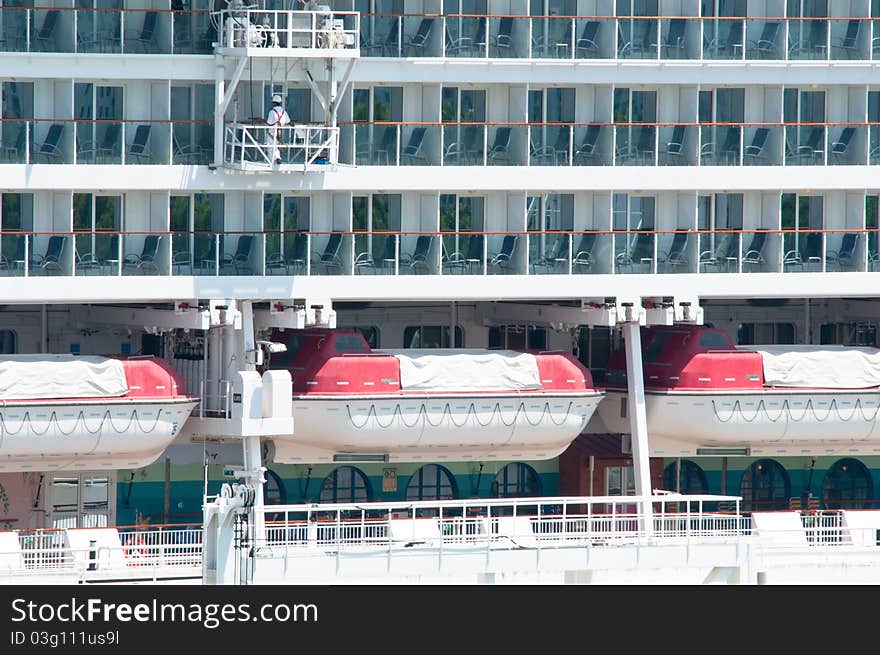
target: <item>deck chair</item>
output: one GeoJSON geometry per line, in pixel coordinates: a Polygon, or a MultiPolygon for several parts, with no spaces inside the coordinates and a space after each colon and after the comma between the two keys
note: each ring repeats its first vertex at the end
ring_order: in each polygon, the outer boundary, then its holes
{"type": "Polygon", "coordinates": [[[859,233],[845,233],[841,241],[840,248],[835,252],[829,252],[826,256],[826,263],[829,265],[836,265],[841,271],[845,268],[853,268],[855,261],[855,252],[858,241],[859,233]]]}
{"type": "MultiPolygon", "coordinates": [[[[556,234],[555,239],[547,250],[531,263],[533,268],[544,268],[548,273],[553,271],[561,264],[567,264],[568,260],[568,250],[569,236],[564,234],[556,234]]],[[[537,234],[533,237],[539,238],[537,234]]]]}
{"type": "Polygon", "coordinates": [[[841,161],[842,157],[845,160],[850,143],[855,133],[855,128],[850,126],[851,127],[846,127],[842,130],[838,139],[831,144],[830,153],[836,164],[846,163],[846,161],[841,161]]]}
{"type": "Polygon", "coordinates": [[[150,234],[146,236],[140,254],[134,253],[126,254],[123,259],[123,269],[130,268],[136,269],[142,274],[149,269],[158,275],[157,263],[156,261],[159,243],[161,239],[161,235],[150,234]]]}
{"type": "Polygon", "coordinates": [[[415,53],[418,52],[424,55],[434,21],[434,18],[423,18],[420,22],[417,32],[410,39],[406,45],[408,51],[415,53]]]}
{"type": "Polygon", "coordinates": [[[777,37],[780,27],[780,22],[773,21],[764,24],[761,35],[757,41],[750,42],[753,46],[753,52],[760,58],[770,59],[771,58],[778,58],[777,37]]]}
{"type": "Polygon", "coordinates": [[[492,39],[491,43],[495,50],[496,57],[501,57],[502,52],[506,53],[506,56],[516,56],[515,50],[513,46],[512,36],[512,32],[514,24],[512,17],[502,17],[499,22],[499,26],[498,33],[492,39]]]}
{"type": "Polygon", "coordinates": [[[572,261],[573,272],[578,273],[584,273],[589,271],[594,263],[593,254],[593,250],[598,236],[596,232],[585,232],[582,236],[573,256],[572,261]]]}
{"type": "Polygon", "coordinates": [[[4,144],[0,149],[0,153],[2,153],[2,161],[5,163],[25,163],[26,151],[26,141],[28,128],[28,124],[22,124],[18,129],[15,137],[12,141],[12,145],[4,144]]]}
{"type": "Polygon", "coordinates": [[[670,141],[666,145],[666,150],[665,155],[668,162],[674,162],[683,163],[684,148],[684,144],[686,133],[686,126],[682,125],[676,125],[673,129],[670,141]]]}
{"type": "MultiPolygon", "coordinates": [[[[4,249],[3,253],[0,257],[0,271],[4,274],[14,274],[19,267],[23,268],[25,263],[25,243],[26,237],[23,235],[18,235],[16,239],[15,245],[12,249],[12,256],[7,255],[8,250],[4,249]]],[[[19,274],[23,274],[23,270],[19,269],[19,274]]]]}
{"type": "Polygon", "coordinates": [[[596,58],[601,56],[598,40],[601,24],[599,21],[587,21],[579,38],[577,39],[575,49],[578,57],[583,53],[583,58],[596,58]]]}
{"type": "Polygon", "coordinates": [[[422,147],[427,128],[421,127],[415,127],[410,135],[408,143],[401,152],[401,164],[405,162],[411,164],[415,164],[420,163],[424,165],[428,164],[427,158],[422,152],[422,147]]]}
{"type": "Polygon", "coordinates": [[[395,125],[385,126],[380,147],[373,154],[377,164],[395,165],[397,159],[396,155],[398,146],[397,141],[397,137],[398,131],[396,126],[395,125]]]}
{"type": "Polygon", "coordinates": [[[574,155],[574,163],[592,161],[598,156],[597,149],[598,141],[601,131],[602,125],[591,124],[587,126],[586,131],[580,145],[576,149],[574,155]]]}
{"type": "Polygon", "coordinates": [[[142,124],[137,126],[134,137],[128,149],[127,156],[128,160],[135,159],[139,163],[148,163],[152,161],[152,155],[148,147],[149,140],[152,126],[148,124],[142,124]]]}
{"type": "Polygon", "coordinates": [[[220,265],[221,269],[225,267],[232,267],[236,275],[240,274],[240,271],[245,271],[252,275],[253,271],[250,262],[250,258],[254,239],[253,235],[246,234],[239,236],[235,253],[224,253],[221,258],[220,265]]]}
{"type": "Polygon", "coordinates": [[[355,274],[373,273],[377,270],[383,267],[386,261],[392,261],[396,258],[395,247],[396,234],[387,234],[380,248],[373,251],[372,255],[366,251],[358,253],[355,257],[353,265],[355,274]]]}
{"type": "MultiPolygon", "coordinates": [[[[823,139],[823,127],[812,127],[809,131],[805,140],[799,143],[795,154],[797,158],[808,158],[813,164],[818,153],[824,150],[823,139]]],[[[803,130],[801,128],[798,133],[803,134],[803,130]]]]}
{"type": "Polygon", "coordinates": [[[512,258],[515,251],[518,240],[518,235],[505,235],[502,244],[501,250],[493,256],[490,261],[490,265],[497,268],[504,273],[512,272],[512,258]]]}
{"type": "Polygon", "coordinates": [[[763,256],[763,251],[766,241],[767,232],[754,232],[751,241],[744,250],[742,258],[743,267],[751,271],[756,267],[761,267],[765,264],[765,260],[763,256]]]}
{"type": "Polygon", "coordinates": [[[664,264],[666,269],[674,272],[677,267],[687,265],[687,246],[689,235],[687,231],[676,231],[671,244],[669,248],[666,252],[658,254],[658,264],[664,264]]]}
{"type": "Polygon", "coordinates": [[[398,54],[399,26],[400,16],[395,16],[390,23],[389,31],[384,40],[373,40],[363,43],[361,47],[365,55],[371,55],[376,52],[384,56],[394,56],[398,54]]]}
{"type": "Polygon", "coordinates": [[[823,20],[810,20],[806,37],[789,43],[788,53],[790,57],[796,58],[800,55],[806,54],[810,58],[821,53],[825,50],[827,35],[827,22],[823,20]]]}
{"type": "Polygon", "coordinates": [[[655,127],[642,125],[639,129],[639,132],[635,152],[631,153],[636,159],[639,164],[648,165],[652,165],[654,160],[655,150],[655,127]]]}
{"type": "Polygon", "coordinates": [[[669,20],[669,28],[661,44],[661,56],[663,56],[663,51],[675,50],[679,55],[685,55],[685,34],[687,23],[685,18],[674,18],[669,20]]]}
{"type": "Polygon", "coordinates": [[[803,269],[805,264],[816,264],[822,262],[821,252],[822,248],[822,232],[811,232],[806,235],[803,249],[799,250],[790,250],[785,253],[783,259],[783,266],[790,268],[797,267],[803,269]]]}
{"type": "Polygon", "coordinates": [[[144,53],[150,53],[156,51],[155,36],[159,12],[153,11],[148,11],[144,13],[144,20],[140,31],[133,32],[130,36],[126,36],[126,45],[130,44],[137,44],[140,50],[144,53]]]}
{"type": "Polygon", "coordinates": [[[293,274],[300,274],[305,273],[308,259],[308,235],[304,233],[298,232],[292,235],[293,245],[290,251],[290,257],[285,257],[284,252],[278,252],[267,256],[266,261],[266,270],[268,274],[272,274],[277,270],[283,271],[285,275],[289,275],[293,270],[293,274]]]}
{"type": "Polygon", "coordinates": [[[735,234],[728,232],[715,239],[714,248],[707,250],[701,251],[698,260],[700,272],[702,272],[704,268],[709,267],[719,270],[729,270],[731,260],[736,260],[737,239],[735,234]]]}
{"type": "Polygon", "coordinates": [[[325,272],[329,274],[331,269],[338,269],[341,273],[343,265],[339,253],[341,248],[343,235],[340,231],[331,233],[323,251],[313,251],[312,256],[315,263],[324,267],[325,272]]]}
{"type": "Polygon", "coordinates": [[[626,249],[615,256],[616,268],[631,268],[637,265],[648,264],[650,267],[654,261],[653,244],[654,246],[654,233],[639,232],[634,236],[628,239],[626,249]]]}
{"type": "Polygon", "coordinates": [[[484,54],[487,43],[486,40],[486,18],[477,18],[476,27],[472,36],[460,36],[457,38],[452,38],[447,33],[446,52],[446,56],[460,56],[463,54],[484,54]]]}
{"type": "Polygon", "coordinates": [[[461,274],[466,271],[467,265],[464,254],[460,251],[454,251],[450,254],[447,249],[445,240],[441,239],[441,268],[444,274],[461,274]]]}
{"type": "Polygon", "coordinates": [[[717,37],[710,40],[705,47],[706,52],[715,57],[720,57],[720,55],[725,55],[731,58],[738,58],[742,55],[744,43],[743,36],[743,29],[744,25],[743,21],[738,20],[736,21],[724,21],[729,24],[727,34],[722,38],[717,37]]]}
{"type": "Polygon", "coordinates": [[[91,251],[81,254],[78,249],[75,249],[75,267],[78,274],[88,275],[90,272],[94,272],[99,275],[101,271],[101,264],[91,251]]]}
{"type": "Polygon", "coordinates": [[[95,163],[107,163],[120,162],[122,153],[120,146],[121,123],[108,123],[103,131],[102,138],[96,144],[90,143],[83,144],[79,149],[78,158],[82,155],[84,162],[89,160],[95,163]]]}
{"type": "Polygon", "coordinates": [[[745,146],[744,151],[744,164],[751,162],[761,162],[766,161],[764,150],[769,133],[769,129],[765,127],[758,127],[753,135],[751,143],[745,146]]]}
{"type": "Polygon", "coordinates": [[[30,259],[29,264],[29,268],[32,273],[53,274],[61,271],[61,259],[67,236],[53,235],[49,239],[46,250],[45,255],[34,254],[30,259]]]}
{"type": "Polygon", "coordinates": [[[509,149],[512,131],[512,127],[500,127],[496,130],[493,143],[487,155],[488,159],[490,163],[502,160],[509,160],[509,149]]]}
{"type": "Polygon", "coordinates": [[[54,34],[57,26],[60,15],[60,10],[48,10],[45,15],[41,27],[33,33],[31,40],[32,45],[37,47],[39,51],[49,51],[56,46],[54,34]]]}
{"type": "Polygon", "coordinates": [[[60,163],[64,155],[60,148],[60,144],[64,130],[64,124],[54,123],[50,127],[44,140],[37,149],[36,156],[38,162],[42,157],[48,163],[60,163]]]}
{"type": "Polygon", "coordinates": [[[847,24],[847,29],[845,35],[832,44],[832,48],[837,48],[846,53],[847,59],[852,59],[855,52],[858,58],[859,51],[858,42],[861,24],[862,20],[849,20],[847,24]]]}
{"type": "Polygon", "coordinates": [[[725,138],[719,153],[726,164],[737,164],[739,160],[740,148],[740,127],[728,127],[725,134],[725,138]]]}
{"type": "Polygon", "coordinates": [[[412,253],[401,255],[400,260],[400,264],[408,267],[415,272],[427,272],[431,269],[429,257],[434,237],[426,235],[420,235],[417,239],[415,248],[412,253]]]}

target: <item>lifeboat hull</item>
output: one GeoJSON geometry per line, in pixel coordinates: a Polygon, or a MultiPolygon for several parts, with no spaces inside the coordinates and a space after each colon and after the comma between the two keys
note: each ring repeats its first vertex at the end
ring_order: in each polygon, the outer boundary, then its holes
{"type": "Polygon", "coordinates": [[[0,471],[46,471],[77,468],[102,469],[136,468],[151,464],[171,443],[197,403],[195,398],[182,397],[150,400],[131,399],[88,401],[37,401],[0,405],[0,471]]]}
{"type": "MultiPolygon", "coordinates": [[[[847,448],[847,452],[880,453],[880,391],[871,390],[765,389],[757,392],[646,391],[645,398],[649,444],[651,455],[664,456],[696,453],[697,449],[728,448],[748,448],[751,453],[824,454],[827,449],[847,448]]],[[[609,431],[625,433],[631,432],[626,413],[627,393],[610,390],[597,412],[609,431]]]]}
{"type": "Polygon", "coordinates": [[[339,454],[387,455],[388,461],[418,461],[428,459],[452,461],[481,460],[505,460],[513,458],[548,459],[559,455],[584,428],[601,400],[603,393],[595,391],[586,393],[535,394],[451,395],[372,397],[294,397],[295,436],[288,440],[277,440],[275,444],[275,462],[295,463],[311,459],[327,461],[339,454]]]}

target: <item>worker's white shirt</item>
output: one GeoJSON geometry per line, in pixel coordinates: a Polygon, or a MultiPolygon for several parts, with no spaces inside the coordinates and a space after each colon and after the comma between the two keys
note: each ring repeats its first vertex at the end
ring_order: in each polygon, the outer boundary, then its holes
{"type": "Polygon", "coordinates": [[[273,107],[268,114],[266,121],[267,125],[272,126],[278,125],[283,126],[288,125],[291,121],[286,111],[281,107],[273,107]]]}

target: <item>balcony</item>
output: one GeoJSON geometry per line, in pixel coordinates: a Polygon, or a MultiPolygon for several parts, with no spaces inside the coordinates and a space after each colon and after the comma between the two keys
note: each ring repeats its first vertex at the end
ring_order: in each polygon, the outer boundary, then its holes
{"type": "Polygon", "coordinates": [[[360,53],[360,16],[358,12],[344,11],[272,11],[248,9],[227,9],[211,14],[221,26],[218,48],[221,53],[257,57],[358,57],[360,53]]]}
{"type": "Polygon", "coordinates": [[[113,120],[3,119],[0,123],[0,163],[13,164],[108,164],[112,165],[207,164],[213,162],[213,135],[212,122],[205,120],[178,121],[158,120],[113,120]]]}
{"type": "Polygon", "coordinates": [[[678,230],[672,231],[422,232],[115,232],[111,231],[45,232],[5,232],[0,235],[0,277],[87,276],[281,276],[538,275],[646,275],[691,274],[705,275],[824,272],[880,272],[880,233],[877,229],[735,230],[678,230]]]}
{"type": "Polygon", "coordinates": [[[32,8],[0,7],[0,51],[36,53],[40,52],[128,54],[211,54],[217,37],[208,11],[180,11],[133,9],[110,9],[32,8]]]}
{"type": "Polygon", "coordinates": [[[788,124],[767,122],[727,123],[431,123],[360,122],[341,125],[341,162],[365,166],[692,166],[709,167],[770,166],[861,166],[880,164],[880,125],[863,122],[840,122],[788,124]]]}

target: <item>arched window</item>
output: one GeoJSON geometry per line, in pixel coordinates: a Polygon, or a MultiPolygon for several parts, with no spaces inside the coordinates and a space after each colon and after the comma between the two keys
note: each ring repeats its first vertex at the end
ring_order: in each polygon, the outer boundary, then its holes
{"type": "Polygon", "coordinates": [[[755,511],[778,510],[787,508],[791,490],[789,477],[782,465],[771,459],[762,459],[753,463],[744,473],[741,481],[740,492],[743,498],[743,509],[749,511],[755,511]]]}
{"type": "MultiPolygon", "coordinates": [[[[681,460],[680,465],[680,484],[679,489],[682,494],[690,494],[694,495],[705,494],[708,492],[708,485],[705,473],[699,465],[690,460],[681,460]]],[[[663,475],[663,488],[668,491],[676,491],[676,463],[672,462],[664,468],[663,475]]]]}
{"type": "Polygon", "coordinates": [[[286,488],[281,478],[274,471],[266,469],[265,473],[266,483],[264,489],[264,503],[267,505],[275,505],[286,504],[286,488]]]}
{"type": "Polygon", "coordinates": [[[331,472],[323,481],[320,494],[320,502],[329,503],[343,503],[368,501],[372,499],[372,494],[369,482],[365,474],[354,466],[342,466],[331,472]]]}
{"type": "Polygon", "coordinates": [[[824,478],[822,495],[825,509],[863,509],[868,508],[873,497],[873,482],[869,471],[863,463],[853,458],[845,458],[838,461],[829,469],[824,478]]]}
{"type": "Polygon", "coordinates": [[[411,477],[406,490],[406,500],[449,500],[457,497],[457,490],[454,478],[446,468],[435,464],[427,464],[418,469],[411,477]]]}
{"type": "Polygon", "coordinates": [[[540,496],[540,481],[538,475],[534,469],[525,463],[516,462],[507,465],[497,473],[492,484],[492,496],[500,498],[525,497],[540,496]]]}

